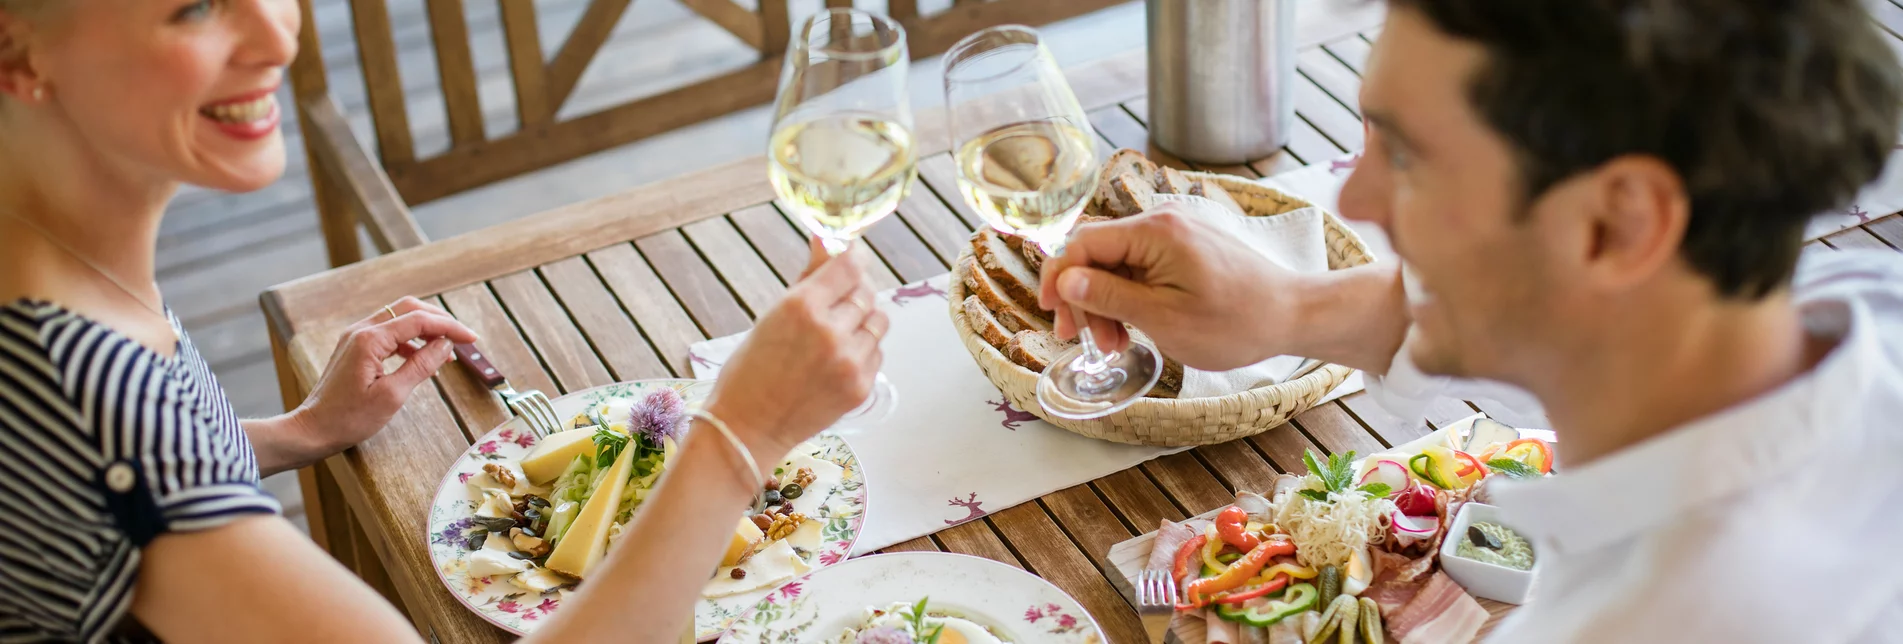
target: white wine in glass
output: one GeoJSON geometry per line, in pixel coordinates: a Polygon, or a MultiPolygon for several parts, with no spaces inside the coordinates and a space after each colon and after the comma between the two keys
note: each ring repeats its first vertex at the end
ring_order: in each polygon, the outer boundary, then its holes
{"type": "MultiPolygon", "coordinates": [[[[847,252],[864,231],[896,210],[916,176],[916,147],[907,81],[910,59],[903,28],[888,17],[852,8],[828,8],[813,15],[791,37],[781,77],[769,147],[769,173],[780,207],[814,234],[832,256],[847,252]]],[[[881,372],[867,401],[841,419],[842,427],[879,423],[896,408],[897,392],[881,372]]]]}
{"type": "MultiPolygon", "coordinates": [[[[1033,29],[1009,25],[982,30],[958,42],[946,55],[945,86],[958,182],[963,198],[995,229],[1030,240],[1052,256],[1061,255],[1070,232],[1095,188],[1098,166],[1088,122],[1051,54],[1033,29]]],[[[1135,341],[1124,351],[1105,353],[1097,345],[1082,311],[1072,306],[1071,318],[1078,323],[1079,346],[1056,358],[1041,375],[1037,387],[1039,403],[1047,413],[1061,418],[1086,419],[1107,416],[1136,402],[1154,386],[1163,369],[1159,352],[1135,341]]]]}
{"type": "Polygon", "coordinates": [[[820,237],[834,255],[842,252],[868,227],[897,208],[916,172],[913,134],[904,125],[880,115],[846,113],[789,125],[775,132],[771,140],[769,175],[783,204],[820,237]]]}

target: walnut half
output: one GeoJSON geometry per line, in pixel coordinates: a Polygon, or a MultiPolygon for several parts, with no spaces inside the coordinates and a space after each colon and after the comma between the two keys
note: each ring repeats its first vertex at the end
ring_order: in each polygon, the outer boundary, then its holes
{"type": "Polygon", "coordinates": [[[799,512],[786,515],[780,515],[774,519],[766,533],[767,541],[776,541],[784,539],[798,529],[808,518],[799,512]]]}
{"type": "Polygon", "coordinates": [[[793,479],[793,483],[803,488],[810,486],[816,478],[813,470],[809,467],[801,467],[796,473],[793,479]]]}
{"type": "Polygon", "coordinates": [[[494,463],[487,463],[483,465],[483,471],[492,477],[505,488],[509,490],[515,489],[517,482],[516,478],[513,472],[507,468],[501,466],[494,463]]]}

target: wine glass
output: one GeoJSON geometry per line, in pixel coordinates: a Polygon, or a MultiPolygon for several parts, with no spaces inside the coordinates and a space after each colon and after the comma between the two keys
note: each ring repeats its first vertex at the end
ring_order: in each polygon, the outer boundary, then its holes
{"type": "MultiPolygon", "coordinates": [[[[916,149],[907,85],[909,57],[903,28],[889,17],[851,8],[831,8],[813,15],[790,39],[779,86],[769,150],[769,175],[783,209],[819,238],[826,251],[835,256],[848,251],[865,230],[895,210],[915,178],[916,149]]],[[[867,401],[841,420],[878,423],[896,408],[897,392],[881,372],[867,401]]]]}
{"type": "MultiPolygon", "coordinates": [[[[1054,256],[1061,255],[1070,232],[1095,188],[1099,171],[1091,129],[1064,76],[1036,31],[1023,26],[1009,25],[984,29],[957,42],[945,57],[945,90],[960,193],[995,230],[1020,236],[1054,256]]],[[[1062,418],[1087,419],[1109,415],[1137,401],[1154,386],[1162,370],[1159,352],[1134,341],[1126,351],[1105,353],[1097,346],[1081,310],[1072,306],[1072,318],[1078,322],[1079,344],[1050,364],[1038,382],[1038,400],[1048,413],[1062,418]]]]}

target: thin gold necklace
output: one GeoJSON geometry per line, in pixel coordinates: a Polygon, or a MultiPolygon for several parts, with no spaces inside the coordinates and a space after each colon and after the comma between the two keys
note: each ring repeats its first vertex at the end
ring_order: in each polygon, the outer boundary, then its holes
{"type": "Polygon", "coordinates": [[[163,309],[148,302],[116,277],[65,243],[37,224],[16,214],[0,210],[0,214],[4,214],[30,227],[43,238],[83,264],[115,286],[140,305],[166,321],[168,328],[176,338],[178,332],[171,325],[170,318],[163,309]]]}

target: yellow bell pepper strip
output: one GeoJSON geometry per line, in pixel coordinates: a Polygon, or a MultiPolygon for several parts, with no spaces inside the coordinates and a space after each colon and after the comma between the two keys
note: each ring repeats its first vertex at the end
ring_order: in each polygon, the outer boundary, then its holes
{"type": "Polygon", "coordinates": [[[1281,590],[1292,581],[1288,576],[1284,575],[1272,578],[1265,582],[1257,583],[1263,577],[1258,577],[1240,589],[1219,594],[1212,599],[1212,603],[1235,605],[1281,590]]]}
{"type": "Polygon", "coordinates": [[[1254,582],[1264,582],[1279,574],[1283,574],[1295,579],[1314,579],[1320,574],[1317,569],[1289,563],[1278,563],[1267,568],[1255,578],[1254,582]]]}
{"type": "Polygon", "coordinates": [[[1247,512],[1238,506],[1230,506],[1222,511],[1217,517],[1214,524],[1219,535],[1224,542],[1245,553],[1250,551],[1260,544],[1260,538],[1247,531],[1247,512]]]}
{"type": "Polygon", "coordinates": [[[1197,535],[1187,541],[1179,550],[1175,557],[1172,569],[1173,576],[1180,584],[1184,583],[1188,572],[1188,566],[1192,554],[1201,551],[1207,538],[1205,535],[1197,535]]]}
{"type": "MultiPolygon", "coordinates": [[[[1230,564],[1222,562],[1218,556],[1226,545],[1219,537],[1212,523],[1205,533],[1206,540],[1202,552],[1203,565],[1206,569],[1213,570],[1219,573],[1229,567],[1230,564]]],[[[1204,573],[1205,577],[1214,575],[1204,573]]]]}
{"type": "Polygon", "coordinates": [[[1500,445],[1496,445],[1485,452],[1480,458],[1483,462],[1499,458],[1506,458],[1520,462],[1543,474],[1550,472],[1553,462],[1553,453],[1549,444],[1537,438],[1524,438],[1500,445]]]}
{"type": "Polygon", "coordinates": [[[1234,564],[1229,566],[1216,576],[1193,581],[1186,586],[1186,594],[1191,601],[1191,607],[1206,606],[1216,594],[1240,587],[1256,576],[1270,561],[1274,556],[1293,554],[1296,548],[1292,542],[1278,541],[1263,542],[1234,564]]]}
{"type": "Polygon", "coordinates": [[[1463,487],[1471,485],[1488,475],[1489,471],[1481,461],[1472,455],[1461,451],[1452,451],[1453,454],[1460,464],[1455,473],[1463,487]]]}
{"type": "Polygon", "coordinates": [[[1451,489],[1455,487],[1454,482],[1443,477],[1440,466],[1436,463],[1433,455],[1424,452],[1410,458],[1408,462],[1409,469],[1417,476],[1429,484],[1441,489],[1451,489]]]}

